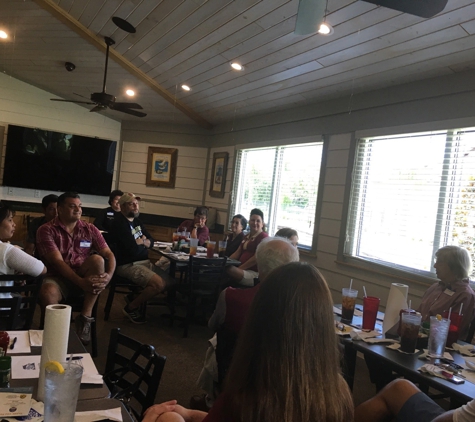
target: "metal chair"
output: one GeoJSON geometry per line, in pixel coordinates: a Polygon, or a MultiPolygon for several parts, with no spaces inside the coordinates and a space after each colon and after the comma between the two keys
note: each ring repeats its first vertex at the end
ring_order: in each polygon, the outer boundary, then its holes
{"type": "Polygon", "coordinates": [[[121,400],[134,415],[137,420],[141,420],[141,418],[146,409],[154,404],[155,398],[167,358],[156,353],[154,346],[143,344],[131,338],[120,333],[120,328],[111,329],[111,333],[104,376],[104,380],[111,391],[111,397],[121,400]]]}
{"type": "Polygon", "coordinates": [[[18,301],[18,308],[15,315],[8,316],[6,312],[0,312],[0,324],[10,327],[4,329],[17,330],[27,330],[31,328],[32,321],[36,306],[38,295],[42,282],[42,276],[35,277],[21,274],[19,275],[10,275],[0,275],[0,281],[13,281],[13,286],[0,286],[0,293],[10,293],[14,297],[11,299],[2,299],[2,303],[1,308],[6,308],[15,309],[15,301],[18,301]],[[7,305],[7,300],[11,300],[11,305],[7,305]]]}
{"type": "Polygon", "coordinates": [[[186,315],[184,318],[175,316],[176,299],[174,294],[169,295],[172,299],[169,304],[170,310],[170,326],[172,326],[175,318],[183,321],[184,325],[183,337],[187,337],[189,325],[193,318],[197,307],[197,300],[200,299],[202,307],[206,303],[212,312],[216,304],[219,295],[220,287],[222,281],[227,260],[227,257],[209,259],[190,256],[188,267],[188,277],[184,282],[176,284],[172,287],[173,293],[180,293],[185,301],[186,315]]]}

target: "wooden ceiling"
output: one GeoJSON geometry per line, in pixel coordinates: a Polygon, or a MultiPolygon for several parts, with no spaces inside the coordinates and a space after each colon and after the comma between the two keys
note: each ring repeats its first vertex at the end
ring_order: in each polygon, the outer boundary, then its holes
{"type": "MultiPolygon", "coordinates": [[[[92,92],[101,92],[105,57],[103,49],[96,48],[104,36],[111,36],[117,43],[112,47],[124,63],[109,62],[107,92],[115,95],[118,101],[132,101],[124,95],[125,88],[132,87],[138,93],[133,100],[141,104],[148,115],[142,121],[201,125],[205,127],[267,112],[305,105],[376,89],[474,68],[475,26],[475,3],[471,0],[449,0],[443,12],[433,18],[425,19],[355,0],[328,0],[326,21],[335,28],[332,35],[297,36],[293,33],[299,0],[0,0],[0,28],[11,34],[9,39],[0,41],[0,71],[66,99],[80,99],[73,92],[88,98],[92,92]],[[112,15],[124,18],[136,27],[137,33],[130,34],[116,27],[111,20],[112,15]],[[242,72],[233,71],[229,65],[235,60],[246,66],[242,72]],[[63,65],[67,61],[74,63],[77,70],[68,73],[63,65]],[[52,8],[59,8],[65,19],[51,12],[52,8]],[[180,89],[183,83],[193,88],[189,93],[180,89]],[[168,100],[158,92],[160,88],[167,90],[168,100]],[[76,22],[80,30],[70,29],[76,22]]],[[[140,118],[113,111],[105,111],[108,116],[121,120],[136,120],[140,118]]],[[[64,103],[50,103],[48,107],[65,107],[64,103]]]]}

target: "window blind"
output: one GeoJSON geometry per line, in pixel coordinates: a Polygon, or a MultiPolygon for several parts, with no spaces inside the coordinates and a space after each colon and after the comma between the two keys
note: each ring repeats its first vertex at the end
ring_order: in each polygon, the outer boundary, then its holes
{"type": "Polygon", "coordinates": [[[236,165],[235,182],[232,203],[232,214],[243,214],[247,219],[252,208],[258,208],[263,211],[268,233],[272,235],[281,228],[290,227],[297,230],[299,234],[299,245],[308,247],[312,246],[316,206],[322,154],[323,142],[317,143],[292,145],[252,149],[244,149],[239,151],[236,165]]]}
{"type": "Polygon", "coordinates": [[[475,221],[475,130],[466,129],[374,138],[360,139],[357,146],[350,199],[345,250],[346,255],[367,259],[383,264],[416,271],[433,272],[433,260],[436,250],[445,245],[451,244],[466,247],[474,260],[475,221]]]}

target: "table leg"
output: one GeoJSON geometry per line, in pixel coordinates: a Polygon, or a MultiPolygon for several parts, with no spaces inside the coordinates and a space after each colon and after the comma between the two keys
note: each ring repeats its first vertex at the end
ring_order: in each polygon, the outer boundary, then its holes
{"type": "Polygon", "coordinates": [[[351,341],[345,341],[343,345],[344,349],[344,356],[343,375],[351,391],[353,390],[354,377],[356,365],[357,352],[353,345],[351,341]]]}

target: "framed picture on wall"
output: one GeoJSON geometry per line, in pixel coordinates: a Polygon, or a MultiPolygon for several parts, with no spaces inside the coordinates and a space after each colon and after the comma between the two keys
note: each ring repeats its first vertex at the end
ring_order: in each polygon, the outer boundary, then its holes
{"type": "Polygon", "coordinates": [[[228,160],[228,152],[223,152],[219,153],[213,153],[213,160],[211,178],[210,189],[209,193],[211,197],[224,198],[226,176],[228,160]]]}
{"type": "Polygon", "coordinates": [[[148,154],[147,168],[146,181],[146,185],[149,186],[175,188],[178,150],[171,148],[148,147],[148,154]]]}

